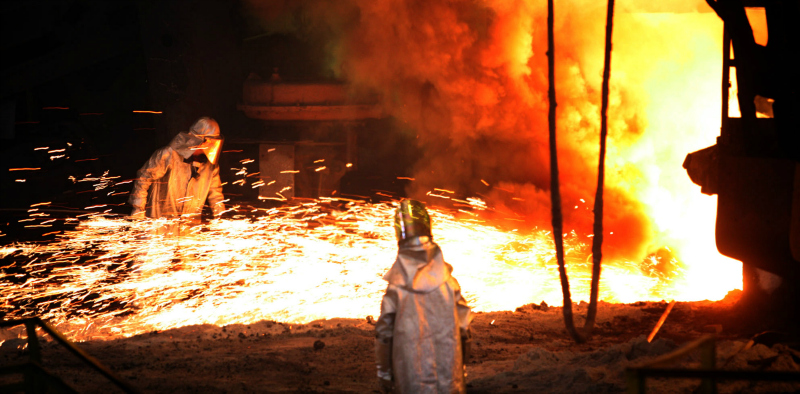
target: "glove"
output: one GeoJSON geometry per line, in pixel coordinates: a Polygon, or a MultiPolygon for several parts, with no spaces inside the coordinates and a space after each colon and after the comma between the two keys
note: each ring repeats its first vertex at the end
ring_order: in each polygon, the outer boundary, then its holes
{"type": "Polygon", "coordinates": [[[145,213],[143,209],[136,207],[135,206],[132,210],[130,217],[134,219],[144,219],[145,217],[145,213]]]}
{"type": "Polygon", "coordinates": [[[213,213],[213,217],[218,218],[225,214],[228,214],[227,218],[229,218],[233,215],[229,212],[234,211],[236,207],[226,210],[224,202],[229,200],[218,201],[216,204],[209,204],[213,213]]]}
{"type": "Polygon", "coordinates": [[[467,366],[468,360],[470,356],[471,350],[471,331],[467,330],[461,335],[462,357],[462,370],[463,376],[466,380],[467,374],[467,366]]]}
{"type": "Polygon", "coordinates": [[[392,393],[394,390],[394,384],[392,380],[388,379],[379,378],[379,382],[380,392],[385,394],[392,393]]]}

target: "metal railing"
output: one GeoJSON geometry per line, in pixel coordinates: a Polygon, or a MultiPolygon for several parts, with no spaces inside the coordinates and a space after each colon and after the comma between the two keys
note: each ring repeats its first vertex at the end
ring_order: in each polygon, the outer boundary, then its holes
{"type": "Polygon", "coordinates": [[[0,385],[0,392],[17,393],[21,392],[32,393],[45,393],[54,391],[60,393],[78,393],[77,391],[62,380],[43,369],[40,364],[34,361],[7,366],[0,368],[0,375],[23,374],[24,380],[20,382],[11,383],[0,385]]]}
{"type": "Polygon", "coordinates": [[[99,361],[85,352],[45,321],[37,317],[21,319],[0,321],[0,328],[8,328],[24,324],[27,335],[27,347],[30,358],[29,362],[4,367],[0,368],[0,375],[23,373],[25,382],[11,384],[6,386],[0,386],[0,389],[7,389],[13,392],[25,391],[30,392],[45,392],[44,384],[49,384],[61,392],[77,392],[59,378],[45,371],[42,367],[41,346],[36,332],[37,326],[84,362],[104,376],[125,393],[140,393],[125,382],[99,361]]]}
{"type": "Polygon", "coordinates": [[[646,378],[678,378],[701,379],[701,384],[696,392],[712,394],[717,392],[716,385],[717,380],[735,380],[784,382],[789,381],[800,382],[800,372],[769,371],[729,370],[720,370],[715,368],[716,358],[716,337],[712,335],[706,335],[670,353],[661,356],[643,366],[626,369],[626,375],[629,394],[642,394],[646,392],[646,378]],[[696,369],[667,368],[666,366],[673,363],[695,351],[700,351],[700,368],[696,369]]]}

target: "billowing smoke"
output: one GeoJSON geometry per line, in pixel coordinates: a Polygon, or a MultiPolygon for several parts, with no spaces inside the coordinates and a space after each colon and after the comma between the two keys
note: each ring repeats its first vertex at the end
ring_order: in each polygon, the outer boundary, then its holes
{"type": "MultiPolygon", "coordinates": [[[[549,177],[547,119],[547,64],[546,1],[470,0],[433,1],[419,0],[281,1],[249,0],[250,10],[275,29],[291,29],[325,42],[331,73],[352,83],[354,88],[381,92],[386,111],[412,129],[425,156],[414,165],[409,195],[421,197],[434,188],[451,189],[461,196],[483,196],[497,211],[497,216],[521,218],[530,227],[550,228],[549,177]]],[[[593,200],[596,182],[606,2],[582,0],[557,2],[555,10],[558,143],[565,228],[584,236],[591,234],[593,200]]],[[[642,203],[632,195],[643,174],[614,155],[634,143],[647,127],[643,109],[647,101],[642,87],[627,80],[624,72],[614,72],[613,62],[609,118],[609,153],[605,197],[605,228],[615,236],[605,238],[604,255],[611,259],[642,260],[652,242],[653,228],[642,203]]],[[[618,11],[648,5],[646,1],[619,5],[618,11]]]]}

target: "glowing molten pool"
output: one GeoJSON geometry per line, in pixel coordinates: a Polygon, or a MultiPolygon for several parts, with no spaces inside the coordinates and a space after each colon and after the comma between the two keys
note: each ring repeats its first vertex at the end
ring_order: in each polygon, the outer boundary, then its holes
{"type": "MultiPolygon", "coordinates": [[[[0,305],[11,316],[42,315],[74,339],[105,338],[131,335],[194,324],[245,324],[265,319],[296,323],[336,317],[362,318],[379,313],[380,300],[386,285],[381,277],[395,259],[396,247],[392,223],[393,205],[350,202],[342,209],[333,209],[323,201],[267,210],[257,219],[221,220],[186,230],[185,235],[168,237],[155,235],[166,221],[130,221],[126,219],[96,217],[83,221],[78,228],[45,245],[14,245],[3,250],[5,256],[15,251],[25,255],[24,271],[30,276],[18,285],[4,284],[0,305]]],[[[551,236],[545,230],[523,235],[516,231],[501,231],[476,219],[456,218],[454,213],[431,209],[435,236],[472,306],[479,311],[510,310],[530,302],[561,305],[561,295],[551,236]]],[[[704,287],[687,294],[680,280],[672,282],[653,269],[655,258],[639,262],[608,262],[603,269],[600,299],[612,302],[671,299],[678,294],[684,298],[721,298],[730,287],[704,287]]],[[[573,300],[586,300],[590,278],[589,248],[568,234],[566,248],[573,300]]],[[[13,274],[0,279],[7,283],[13,274]]]]}

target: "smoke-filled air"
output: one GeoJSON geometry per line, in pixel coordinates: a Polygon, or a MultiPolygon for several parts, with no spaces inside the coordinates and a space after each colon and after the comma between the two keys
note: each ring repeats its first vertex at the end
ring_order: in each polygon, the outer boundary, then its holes
{"type": "MultiPolygon", "coordinates": [[[[331,75],[351,83],[355,95],[365,91],[379,92],[384,110],[414,137],[424,156],[411,168],[408,196],[422,198],[435,188],[453,191],[453,195],[481,197],[494,209],[490,220],[505,226],[550,229],[549,168],[547,121],[548,104],[546,2],[514,0],[481,1],[357,0],[343,2],[250,0],[247,12],[257,16],[264,27],[276,31],[292,31],[323,43],[326,68],[331,75]]],[[[727,290],[741,286],[741,265],[718,254],[714,246],[715,197],[702,195],[681,166],[686,154],[712,144],[719,133],[722,23],[703,1],[679,2],[617,1],[611,66],[608,151],[606,166],[604,263],[649,261],[646,268],[675,276],[676,299],[722,298],[727,290]],[[709,272],[715,272],[718,284],[703,283],[709,272]]],[[[555,2],[555,46],[558,152],[565,229],[590,244],[599,149],[600,108],[606,9],[605,2],[567,0],[555,2]]]]}

